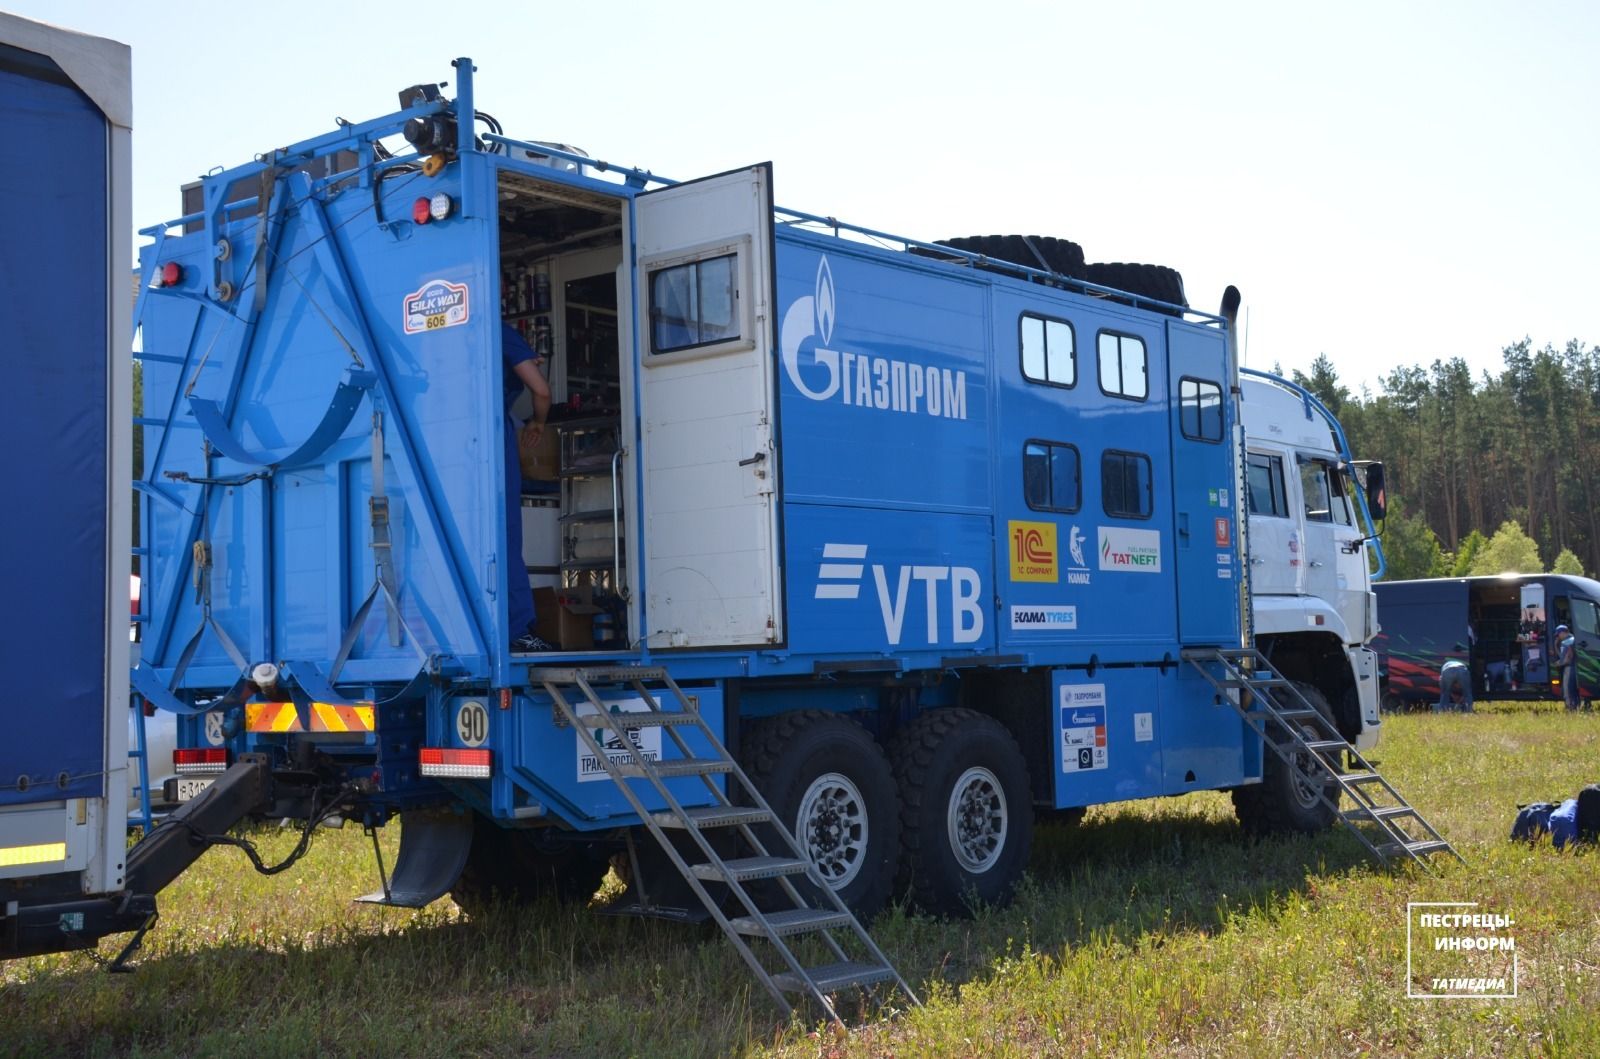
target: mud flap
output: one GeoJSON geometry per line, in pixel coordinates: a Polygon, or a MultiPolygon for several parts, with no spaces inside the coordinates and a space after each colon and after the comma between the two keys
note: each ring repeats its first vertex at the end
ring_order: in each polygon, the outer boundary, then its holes
{"type": "Polygon", "coordinates": [[[402,834],[399,856],[387,888],[358,898],[359,902],[420,909],[446,894],[456,882],[465,866],[472,843],[473,829],[473,814],[434,809],[409,811],[401,814],[402,834]]]}

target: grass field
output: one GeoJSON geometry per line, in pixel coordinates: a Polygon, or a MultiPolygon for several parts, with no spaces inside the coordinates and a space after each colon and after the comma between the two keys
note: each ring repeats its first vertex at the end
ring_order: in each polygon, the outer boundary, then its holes
{"type": "MultiPolygon", "coordinates": [[[[1473,715],[1409,715],[1387,719],[1377,758],[1383,771],[1467,855],[1467,866],[1439,863],[1438,874],[1372,867],[1347,833],[1252,844],[1240,835],[1225,794],[1097,807],[1080,828],[1041,827],[1028,880],[1013,906],[965,921],[936,921],[891,910],[874,933],[927,1003],[890,1021],[863,1015],[847,1036],[798,1021],[784,1025],[724,940],[698,929],[604,917],[552,904],[520,909],[486,923],[466,922],[447,900],[419,913],[350,905],[349,898],[377,887],[369,843],[356,828],[323,832],[299,867],[273,879],[255,875],[236,851],[215,849],[162,897],[163,917],[130,976],[105,975],[85,953],[13,962],[0,968],[0,1052],[10,1055],[779,1055],[1178,1055],[1183,1056],[1600,1055],[1600,856],[1513,845],[1504,839],[1518,802],[1569,795],[1600,778],[1600,717],[1493,705],[1473,715]],[[1519,995],[1515,1000],[1407,999],[1406,902],[1472,901],[1515,918],[1519,995]]],[[[256,835],[269,857],[287,853],[294,836],[268,829],[256,835]]],[[[391,865],[397,834],[383,837],[391,865]]]]}

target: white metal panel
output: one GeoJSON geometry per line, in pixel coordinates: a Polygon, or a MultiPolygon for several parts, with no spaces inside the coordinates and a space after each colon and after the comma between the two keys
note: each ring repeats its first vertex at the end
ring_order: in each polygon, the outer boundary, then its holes
{"type": "Polygon", "coordinates": [[[776,457],[772,434],[772,293],[770,168],[762,165],[652,192],[635,199],[636,301],[641,429],[636,472],[642,476],[644,496],[639,547],[643,562],[645,636],[651,647],[746,646],[778,642],[783,638],[775,489],[776,457]],[[739,339],[666,354],[651,353],[650,271],[729,253],[737,254],[739,339]]]}

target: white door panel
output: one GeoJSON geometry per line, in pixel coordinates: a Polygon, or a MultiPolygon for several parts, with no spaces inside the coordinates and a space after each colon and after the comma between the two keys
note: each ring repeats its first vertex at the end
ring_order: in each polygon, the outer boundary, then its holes
{"type": "Polygon", "coordinates": [[[776,456],[772,441],[771,195],[769,167],[760,166],[640,195],[634,202],[641,431],[638,468],[644,486],[643,534],[639,546],[644,568],[646,637],[651,648],[765,645],[783,640],[774,483],[776,456]],[[700,321],[700,303],[675,301],[670,310],[652,304],[652,275],[734,255],[734,335],[720,318],[715,336],[685,348],[655,353],[656,319],[664,319],[679,337],[700,321]]]}

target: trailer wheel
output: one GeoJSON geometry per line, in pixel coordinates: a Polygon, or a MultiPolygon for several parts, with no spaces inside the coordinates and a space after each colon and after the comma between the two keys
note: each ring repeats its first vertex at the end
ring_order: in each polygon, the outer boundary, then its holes
{"type": "MultiPolygon", "coordinates": [[[[1318,796],[1318,785],[1308,782],[1291,766],[1269,750],[1264,749],[1263,782],[1233,789],[1232,797],[1238,819],[1245,830],[1253,835],[1312,833],[1325,830],[1334,824],[1340,785],[1332,781],[1319,787],[1331,804],[1324,804],[1318,796]]],[[[1333,724],[1332,710],[1322,692],[1311,685],[1297,681],[1293,684],[1315,709],[1333,724]]],[[[1303,726],[1303,732],[1314,737],[1317,733],[1309,726],[1303,726]]]]}
{"type": "MultiPolygon", "coordinates": [[[[796,711],[759,723],[744,742],[741,757],[748,776],[812,861],[821,877],[857,917],[869,918],[884,906],[894,881],[899,850],[899,799],[884,752],[864,728],[843,715],[817,710],[796,711]]],[[[783,848],[762,835],[769,852],[777,853],[783,848]]]]}
{"type": "Polygon", "coordinates": [[[902,731],[893,744],[891,757],[902,800],[902,885],[920,907],[937,915],[967,915],[980,905],[1007,903],[1028,861],[1032,838],[1032,798],[1026,763],[1011,734],[994,719],[969,709],[957,708],[929,712],[902,731]]]}
{"type": "Polygon", "coordinates": [[[563,903],[586,902],[596,894],[609,869],[608,850],[577,843],[551,848],[538,846],[532,831],[503,828],[478,815],[467,863],[449,895],[469,917],[479,918],[498,902],[508,905],[530,904],[548,895],[563,903]]]}
{"type": "Polygon", "coordinates": [[[1405,712],[1407,705],[1405,699],[1396,692],[1384,691],[1380,701],[1381,710],[1386,713],[1398,713],[1405,712]]]}

